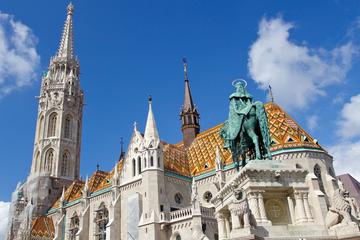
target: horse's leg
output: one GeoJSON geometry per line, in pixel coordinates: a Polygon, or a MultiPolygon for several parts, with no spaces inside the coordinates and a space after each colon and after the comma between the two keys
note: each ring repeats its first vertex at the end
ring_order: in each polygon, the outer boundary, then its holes
{"type": "Polygon", "coordinates": [[[256,133],[252,129],[248,129],[248,132],[247,132],[249,136],[252,140],[253,144],[255,145],[256,159],[260,159],[261,157],[259,145],[259,138],[256,133]]]}

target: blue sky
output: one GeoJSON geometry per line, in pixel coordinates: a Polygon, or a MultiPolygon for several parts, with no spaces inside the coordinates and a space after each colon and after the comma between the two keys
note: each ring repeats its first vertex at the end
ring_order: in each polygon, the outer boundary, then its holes
{"type": "MultiPolygon", "coordinates": [[[[203,1],[197,0],[165,1],[74,1],[75,52],[81,63],[81,84],[85,94],[81,164],[81,175],[85,177],[95,171],[97,162],[102,170],[110,170],[118,158],[120,150],[120,138],[124,137],[125,145],[129,141],[134,121],[138,121],[140,129],[144,129],[147,112],[147,95],[153,95],[153,107],[161,138],[173,144],[181,140],[179,112],[183,97],[183,76],[181,60],[185,55],[188,60],[190,81],[193,97],[201,115],[201,127],[203,131],[227,118],[228,96],[232,92],[231,80],[241,77],[248,80],[249,90],[258,100],[267,101],[267,94],[263,87],[270,83],[273,87],[276,101],[282,106],[307,130],[335,155],[337,173],[350,171],[359,178],[360,171],[355,158],[360,156],[360,121],[359,52],[360,1],[203,1]]],[[[37,110],[36,96],[38,95],[41,75],[48,65],[49,59],[57,50],[65,17],[68,1],[35,1],[3,0],[0,9],[0,26],[4,34],[0,34],[0,43],[12,40],[11,21],[28,27],[23,45],[30,51],[26,52],[17,51],[21,59],[28,62],[24,71],[15,61],[6,68],[0,66],[0,148],[1,152],[0,185],[0,201],[8,201],[18,181],[24,181],[30,168],[37,110]]],[[[5,55],[1,54],[0,65],[4,63],[5,55]]]]}

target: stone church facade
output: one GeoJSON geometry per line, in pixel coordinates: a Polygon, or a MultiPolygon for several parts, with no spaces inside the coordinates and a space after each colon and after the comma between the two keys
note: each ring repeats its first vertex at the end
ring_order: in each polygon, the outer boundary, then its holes
{"type": "Polygon", "coordinates": [[[59,48],[56,54],[50,61],[48,72],[43,76],[39,99],[38,115],[31,172],[25,183],[18,186],[12,198],[11,213],[7,240],[33,239],[80,240],[155,240],[208,239],[212,240],[239,239],[360,239],[359,222],[360,218],[358,205],[337,182],[332,158],[323,147],[274,102],[270,102],[265,105],[271,139],[272,160],[253,160],[237,172],[232,161],[231,153],[223,148],[223,140],[219,134],[222,124],[200,132],[200,116],[192,98],[186,66],[184,62],[185,82],[184,101],[180,115],[183,140],[175,144],[168,143],[159,136],[150,98],[145,128],[143,132],[135,124],[127,150],[110,172],[98,170],[83,182],[79,177],[83,96],[79,80],[80,65],[74,54],[72,25],[73,7],[70,3],[67,10],[67,16],[59,48]]]}

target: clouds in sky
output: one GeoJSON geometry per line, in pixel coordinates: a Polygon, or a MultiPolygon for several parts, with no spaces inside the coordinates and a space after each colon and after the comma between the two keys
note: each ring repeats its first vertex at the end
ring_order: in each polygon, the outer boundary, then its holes
{"type": "Polygon", "coordinates": [[[12,15],[0,12],[0,98],[5,96],[16,90],[20,89],[31,84],[36,79],[36,72],[40,63],[40,57],[37,52],[36,49],[37,40],[30,28],[19,21],[16,21],[12,15]]]}
{"type": "Polygon", "coordinates": [[[10,204],[10,202],[6,202],[0,201],[0,239],[5,239],[6,232],[8,224],[8,219],[10,204]]]}
{"type": "Polygon", "coordinates": [[[330,50],[320,48],[316,49],[303,45],[297,44],[289,39],[290,31],[295,26],[291,23],[285,22],[281,17],[269,19],[262,19],[259,25],[258,36],[257,40],[251,45],[249,53],[248,67],[251,78],[263,89],[267,89],[269,84],[271,85],[277,102],[287,109],[300,109],[306,107],[310,102],[314,101],[317,97],[325,95],[325,87],[337,83],[343,82],[347,73],[351,66],[353,56],[357,51],[355,45],[350,42],[330,50]]]}
{"type": "Polygon", "coordinates": [[[340,142],[328,148],[329,153],[334,157],[334,165],[336,172],[337,176],[338,175],[346,173],[349,173],[354,177],[359,180],[360,178],[360,169],[359,165],[360,153],[360,140],[358,141],[346,141],[340,142]]]}
{"type": "Polygon", "coordinates": [[[360,136],[360,94],[359,94],[352,97],[351,96],[350,102],[345,103],[341,111],[341,118],[339,122],[338,123],[338,134],[342,137],[346,139],[352,138],[358,136],[360,136]]]}

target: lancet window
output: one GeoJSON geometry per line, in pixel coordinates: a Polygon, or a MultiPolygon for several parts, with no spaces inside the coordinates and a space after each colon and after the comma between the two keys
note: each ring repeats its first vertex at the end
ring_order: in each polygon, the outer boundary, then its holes
{"type": "Polygon", "coordinates": [[[95,220],[96,228],[95,239],[98,240],[106,240],[106,227],[109,221],[109,214],[107,209],[104,203],[102,203],[99,208],[96,212],[96,216],[95,220]]]}
{"type": "Polygon", "coordinates": [[[322,179],[321,173],[321,169],[319,165],[317,163],[314,167],[314,173],[315,175],[318,179],[320,189],[324,194],[325,192],[324,185],[322,179]]]}
{"type": "Polygon", "coordinates": [[[78,215],[75,213],[74,213],[72,218],[70,220],[69,237],[70,240],[75,240],[76,238],[76,233],[78,232],[79,228],[79,223],[80,223],[78,215]]]}
{"type": "Polygon", "coordinates": [[[57,119],[57,115],[56,113],[52,113],[49,118],[48,134],[48,138],[49,137],[55,136],[56,132],[57,119]]]}
{"type": "Polygon", "coordinates": [[[64,137],[67,138],[71,138],[71,116],[69,115],[67,115],[65,119],[64,133],[64,137]]]}
{"type": "Polygon", "coordinates": [[[62,157],[61,175],[64,176],[68,175],[67,174],[68,168],[69,157],[69,153],[65,152],[62,157]]]}
{"type": "Polygon", "coordinates": [[[54,158],[54,151],[53,149],[49,149],[47,152],[46,156],[45,157],[44,168],[45,170],[50,172],[51,171],[54,158]]]}

